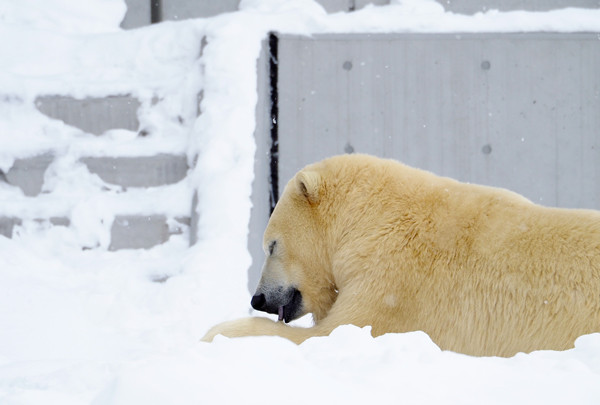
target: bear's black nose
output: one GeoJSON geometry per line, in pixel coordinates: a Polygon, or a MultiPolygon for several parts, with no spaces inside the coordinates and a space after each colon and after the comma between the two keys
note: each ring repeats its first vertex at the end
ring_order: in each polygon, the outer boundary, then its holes
{"type": "Polygon", "coordinates": [[[264,308],[266,301],[265,295],[261,293],[253,296],[251,300],[251,305],[254,309],[258,310],[262,310],[264,308]]]}

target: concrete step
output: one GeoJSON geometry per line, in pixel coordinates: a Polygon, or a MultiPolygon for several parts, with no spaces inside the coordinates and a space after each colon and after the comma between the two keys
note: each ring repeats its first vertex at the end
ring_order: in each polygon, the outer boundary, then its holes
{"type": "Polygon", "coordinates": [[[101,179],[107,183],[119,185],[125,188],[132,187],[155,187],[180,182],[186,175],[189,168],[186,155],[180,155],[158,154],[160,155],[135,157],[86,157],[81,159],[91,173],[97,174],[101,179]]]}
{"type": "MultiPolygon", "coordinates": [[[[177,183],[185,177],[189,168],[186,155],[159,154],[152,156],[126,157],[85,157],[80,159],[88,168],[90,172],[96,174],[107,183],[121,186],[125,188],[134,187],[154,187],[177,183]]],[[[51,152],[33,157],[16,160],[10,170],[6,172],[0,171],[0,180],[20,188],[26,196],[36,196],[40,194],[43,186],[45,172],[54,159],[51,152]]]]}
{"type": "Polygon", "coordinates": [[[0,235],[4,236],[9,238],[12,237],[14,227],[17,223],[18,220],[20,225],[20,220],[16,218],[8,217],[4,217],[0,216],[0,235]]]}
{"type": "MultiPolygon", "coordinates": [[[[167,242],[172,235],[178,235],[183,233],[190,228],[190,224],[192,221],[190,217],[179,217],[172,219],[168,219],[165,215],[157,214],[152,215],[117,215],[112,223],[110,232],[111,240],[108,249],[114,251],[125,249],[148,249],[160,244],[167,242]]],[[[0,216],[0,235],[8,238],[12,238],[15,228],[27,221],[20,218],[0,216]]],[[[52,226],[70,226],[70,219],[67,217],[54,217],[47,219],[41,219],[41,218],[30,220],[39,223],[49,222],[52,226]]],[[[94,246],[81,246],[85,249],[94,248],[94,246]]]]}
{"type": "MultiPolygon", "coordinates": [[[[190,235],[194,234],[197,221],[193,201],[189,201],[189,208],[185,209],[185,202],[175,211],[187,214],[169,219],[163,212],[173,212],[166,206],[173,207],[168,198],[173,191],[169,187],[180,189],[181,185],[176,184],[185,178],[189,169],[186,155],[159,154],[154,156],[122,157],[84,157],[79,160],[88,167],[90,173],[97,174],[105,183],[121,186],[124,190],[111,194],[100,193],[108,197],[107,203],[111,205],[118,201],[120,209],[126,209],[127,213],[117,214],[110,228],[110,250],[149,248],[168,241],[171,235],[184,233],[191,227],[190,235]],[[139,213],[140,206],[131,203],[139,200],[139,193],[146,193],[150,191],[149,198],[157,200],[157,204],[144,208],[145,213],[139,213]],[[137,193],[137,199],[126,202],[131,193],[137,193]],[[161,186],[168,187],[162,190],[161,186]]],[[[54,226],[69,226],[72,204],[78,202],[66,200],[60,195],[55,196],[51,193],[42,193],[45,172],[55,159],[53,153],[45,153],[34,157],[16,160],[10,170],[0,174],[0,180],[21,189],[26,197],[15,194],[5,199],[0,206],[0,235],[12,237],[15,227],[30,221],[50,224],[54,226]],[[40,204],[55,208],[49,211],[44,208],[42,218],[34,217],[40,213],[40,204]],[[21,213],[36,212],[33,218],[20,218],[21,213]]]]}
{"type": "Polygon", "coordinates": [[[132,215],[120,215],[115,218],[111,228],[111,242],[109,248],[112,251],[123,249],[147,249],[168,241],[171,235],[182,234],[185,230],[189,228],[191,221],[190,217],[180,217],[170,221],[163,215],[134,216],[132,215]]]}
{"type": "Polygon", "coordinates": [[[54,159],[54,155],[50,153],[47,153],[24,159],[16,159],[11,168],[6,172],[0,171],[0,180],[20,188],[26,196],[35,196],[40,193],[43,185],[45,172],[54,159]]]}
{"type": "Polygon", "coordinates": [[[110,129],[124,129],[138,132],[140,125],[137,112],[141,105],[138,99],[128,95],[118,95],[96,98],[77,99],[70,97],[57,95],[38,97],[35,102],[36,108],[44,114],[52,118],[60,120],[71,126],[77,127],[86,132],[96,135],[101,135],[110,129]]]}
{"type": "MultiPolygon", "coordinates": [[[[19,226],[22,225],[23,221],[21,218],[9,217],[4,216],[0,216],[0,235],[10,238],[12,237],[15,226],[19,226]]],[[[48,222],[55,226],[69,226],[70,222],[69,218],[61,217],[52,217],[48,219],[48,222]]],[[[44,219],[37,219],[33,221],[40,222],[44,222],[44,219]]]]}

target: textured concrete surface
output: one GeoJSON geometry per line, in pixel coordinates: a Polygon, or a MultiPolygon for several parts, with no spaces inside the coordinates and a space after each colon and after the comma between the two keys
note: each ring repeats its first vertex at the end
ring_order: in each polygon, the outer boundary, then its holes
{"type": "MultiPolygon", "coordinates": [[[[12,237],[15,225],[16,226],[23,224],[23,220],[19,218],[0,216],[0,235],[10,238],[12,237]]],[[[54,226],[69,226],[70,222],[69,218],[63,217],[52,217],[47,220],[54,226]]],[[[33,221],[37,221],[41,222],[46,221],[43,219],[36,219],[33,221]]]]}
{"type": "Polygon", "coordinates": [[[132,29],[137,28],[151,24],[152,20],[152,2],[157,2],[157,0],[125,0],[127,7],[127,11],[123,20],[120,25],[124,29],[132,29]]]}
{"type": "MultiPolygon", "coordinates": [[[[115,219],[111,228],[111,243],[108,250],[114,251],[124,249],[147,249],[167,241],[171,235],[183,233],[185,229],[190,227],[191,219],[188,217],[175,219],[175,226],[168,227],[167,218],[163,215],[119,215],[115,219]]],[[[6,237],[11,238],[15,227],[22,224],[23,220],[19,218],[0,216],[0,235],[6,237]]],[[[48,219],[34,219],[34,221],[42,222],[47,221],[56,226],[70,226],[70,219],[66,217],[53,217],[48,219]]]]}
{"type": "MultiPolygon", "coordinates": [[[[147,157],[90,157],[80,159],[87,165],[90,172],[98,174],[104,181],[126,187],[155,187],[174,183],[180,181],[186,176],[188,168],[186,156],[161,154],[147,157]]],[[[112,226],[110,250],[148,248],[166,242],[172,234],[181,233],[185,228],[193,227],[194,233],[190,233],[190,244],[194,244],[198,218],[195,205],[189,217],[176,219],[177,226],[170,228],[164,215],[127,215],[117,216],[112,226]]],[[[17,160],[7,173],[1,173],[0,180],[21,188],[26,195],[33,197],[39,194],[43,185],[44,173],[54,158],[52,154],[46,154],[35,157],[17,160]]],[[[0,216],[0,235],[11,237],[15,226],[22,224],[22,219],[0,216]]],[[[52,224],[58,226],[69,226],[70,222],[69,218],[58,217],[46,219],[52,224]]]]}
{"type": "Polygon", "coordinates": [[[178,20],[190,18],[205,18],[224,13],[237,11],[239,6],[240,0],[221,0],[217,1],[213,0],[161,0],[161,20],[178,20]]]}
{"type": "Polygon", "coordinates": [[[146,216],[138,215],[124,215],[115,217],[111,230],[111,243],[109,247],[111,251],[123,249],[147,249],[167,241],[171,235],[182,233],[185,228],[189,227],[190,223],[190,218],[178,218],[176,221],[178,226],[173,229],[170,228],[164,215],[150,215],[146,216]]]}
{"type": "Polygon", "coordinates": [[[281,36],[279,40],[278,99],[279,189],[281,190],[294,173],[308,163],[339,153],[363,152],[397,159],[411,165],[463,181],[508,188],[544,205],[578,208],[600,208],[600,147],[597,142],[600,131],[600,43],[597,33],[530,33],[526,34],[470,34],[316,35],[312,37],[281,36]]]}
{"type": "Polygon", "coordinates": [[[106,182],[112,184],[120,185],[124,187],[153,187],[175,183],[183,179],[186,175],[189,168],[187,162],[187,157],[183,155],[160,154],[153,156],[131,157],[90,157],[82,158],[81,161],[87,166],[89,171],[96,174],[106,182]]]}
{"type": "Polygon", "coordinates": [[[13,233],[14,226],[16,225],[20,225],[21,224],[21,220],[17,218],[0,216],[0,236],[5,236],[3,237],[11,238],[13,233]]]}
{"type": "Polygon", "coordinates": [[[464,14],[474,14],[478,12],[484,12],[493,9],[503,11],[517,10],[538,11],[545,11],[569,7],[588,8],[600,8],[600,0],[435,0],[439,3],[442,4],[447,11],[464,14]]]}
{"type": "Polygon", "coordinates": [[[100,135],[110,129],[125,129],[138,132],[139,126],[137,111],[141,104],[136,98],[126,95],[112,96],[100,98],[77,99],[70,97],[58,95],[49,96],[37,97],[35,104],[38,110],[49,117],[60,120],[71,126],[76,127],[86,132],[96,135],[100,135]]]}
{"type": "Polygon", "coordinates": [[[18,187],[28,196],[35,196],[40,193],[43,185],[45,171],[53,160],[54,156],[49,153],[40,155],[29,158],[15,160],[13,166],[5,173],[0,172],[0,181],[3,180],[10,184],[18,187]]]}
{"type": "MultiPolygon", "coordinates": [[[[187,157],[183,155],[160,154],[153,156],[131,157],[86,157],[81,159],[91,173],[97,174],[101,178],[108,183],[129,187],[154,187],[176,183],[185,177],[189,168],[187,162],[187,157]]],[[[0,179],[12,185],[20,187],[27,196],[37,196],[43,187],[44,173],[55,157],[50,153],[24,159],[17,159],[9,171],[5,173],[0,172],[0,179]]]]}

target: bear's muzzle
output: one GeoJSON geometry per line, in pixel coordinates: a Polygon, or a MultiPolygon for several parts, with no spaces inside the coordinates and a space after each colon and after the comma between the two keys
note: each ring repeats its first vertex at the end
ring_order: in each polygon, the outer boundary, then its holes
{"type": "Polygon", "coordinates": [[[302,315],[302,295],[300,291],[293,287],[284,290],[282,287],[273,290],[259,291],[252,297],[251,305],[254,309],[272,314],[278,314],[278,320],[287,323],[297,318],[302,315]]]}

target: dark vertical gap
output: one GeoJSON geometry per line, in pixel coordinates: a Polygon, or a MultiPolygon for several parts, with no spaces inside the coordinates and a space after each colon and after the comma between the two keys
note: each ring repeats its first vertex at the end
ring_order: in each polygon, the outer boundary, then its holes
{"type": "Polygon", "coordinates": [[[279,153],[278,134],[278,36],[272,32],[269,36],[269,70],[270,92],[270,104],[271,102],[270,115],[271,122],[270,131],[271,140],[270,153],[270,214],[272,213],[279,198],[279,189],[278,185],[279,181],[278,170],[279,153]]]}
{"type": "Polygon", "coordinates": [[[162,0],[150,0],[150,3],[151,23],[157,23],[162,21],[162,0]]]}
{"type": "Polygon", "coordinates": [[[349,5],[348,7],[350,12],[352,12],[356,10],[356,2],[355,0],[351,0],[349,1],[349,5]]]}

